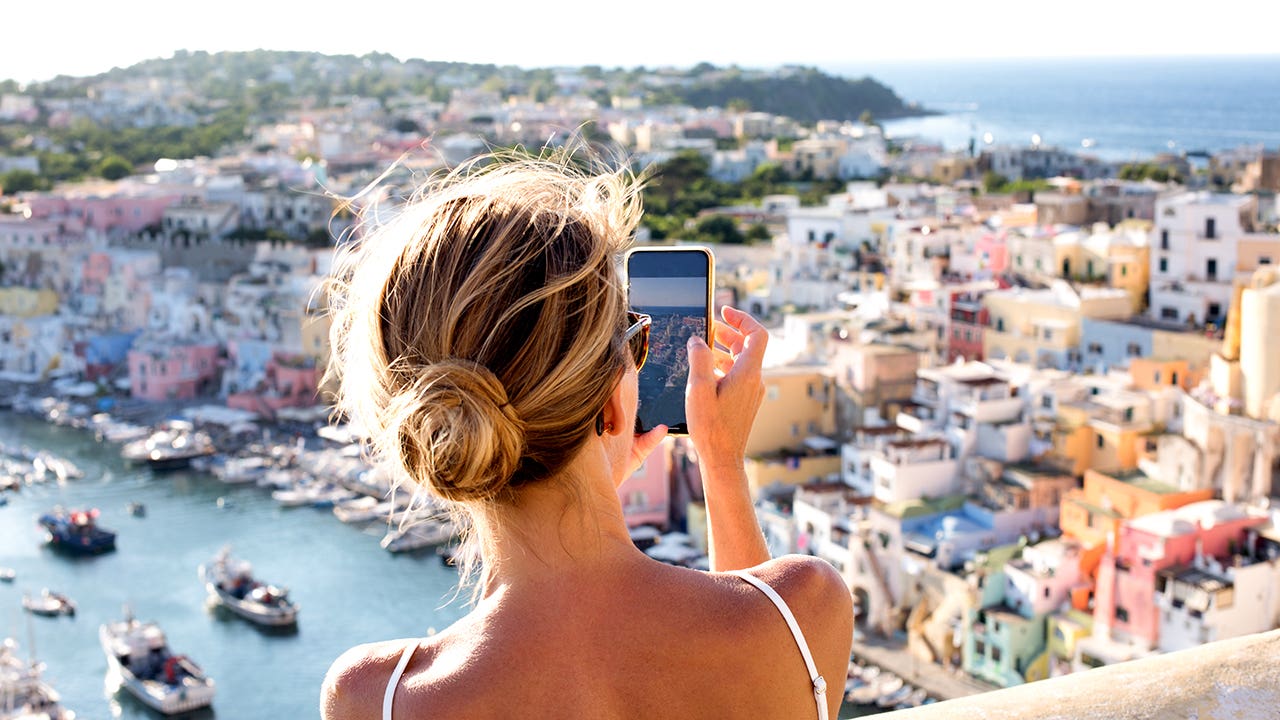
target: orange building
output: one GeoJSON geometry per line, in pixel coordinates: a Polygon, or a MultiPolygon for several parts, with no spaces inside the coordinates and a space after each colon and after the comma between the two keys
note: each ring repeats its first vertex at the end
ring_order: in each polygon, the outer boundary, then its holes
{"type": "Polygon", "coordinates": [[[1078,539],[1087,547],[1105,544],[1108,537],[1117,534],[1123,521],[1160,511],[1177,508],[1190,503],[1213,498],[1213,489],[1182,491],[1173,486],[1150,477],[1140,470],[1106,473],[1090,469],[1085,472],[1083,488],[1069,491],[1062,501],[1060,511],[1060,527],[1065,535],[1078,539]]]}

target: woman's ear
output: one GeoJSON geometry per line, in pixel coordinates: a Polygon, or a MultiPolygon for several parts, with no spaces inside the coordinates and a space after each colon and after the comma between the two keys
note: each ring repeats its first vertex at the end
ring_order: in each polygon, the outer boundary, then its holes
{"type": "Polygon", "coordinates": [[[626,370],[619,373],[618,380],[614,385],[602,411],[602,415],[604,423],[604,432],[613,435],[620,435],[625,432],[629,434],[633,433],[634,420],[629,418],[626,410],[625,395],[625,386],[626,370]]]}

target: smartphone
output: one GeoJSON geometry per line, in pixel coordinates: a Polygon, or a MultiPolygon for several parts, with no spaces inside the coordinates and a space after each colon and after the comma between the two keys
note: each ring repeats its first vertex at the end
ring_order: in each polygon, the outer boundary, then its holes
{"type": "Polygon", "coordinates": [[[652,316],[648,357],[638,377],[639,397],[635,431],[641,434],[658,425],[666,425],[670,434],[688,435],[688,428],[685,413],[685,393],[689,369],[687,347],[688,339],[696,334],[711,345],[712,295],[714,287],[714,258],[709,248],[695,246],[662,246],[631,249],[625,257],[625,274],[630,309],[652,316]]]}

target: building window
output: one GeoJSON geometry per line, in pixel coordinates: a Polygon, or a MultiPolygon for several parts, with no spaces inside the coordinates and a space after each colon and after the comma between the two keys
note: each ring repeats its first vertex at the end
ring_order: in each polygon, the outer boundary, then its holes
{"type": "Polygon", "coordinates": [[[996,318],[996,329],[999,333],[1004,331],[1004,325],[1003,318],[996,318]]]}
{"type": "Polygon", "coordinates": [[[1088,351],[1090,354],[1101,355],[1103,352],[1103,348],[1101,344],[1096,342],[1092,342],[1088,344],[1088,351]]]}
{"type": "Polygon", "coordinates": [[[1127,346],[1127,355],[1130,357],[1142,357],[1142,350],[1140,345],[1136,343],[1129,343],[1127,346]]]}
{"type": "Polygon", "coordinates": [[[1096,437],[1096,445],[1098,449],[1104,449],[1106,444],[1104,435],[1098,434],[1096,437]]]}
{"type": "Polygon", "coordinates": [[[1053,397],[1046,395],[1041,398],[1041,404],[1043,408],[1048,409],[1052,409],[1053,405],[1053,397]]]}
{"type": "Polygon", "coordinates": [[[1169,243],[1169,233],[1168,229],[1161,229],[1161,235],[1160,250],[1167,250],[1170,248],[1169,243]]]}
{"type": "Polygon", "coordinates": [[[1217,319],[1221,317],[1221,305],[1218,303],[1210,303],[1208,307],[1208,319],[1217,319]]]}
{"type": "Polygon", "coordinates": [[[1179,378],[1178,373],[1175,371],[1171,373],[1170,384],[1176,387],[1179,383],[1179,378]]]}
{"type": "Polygon", "coordinates": [[[1127,275],[1127,265],[1121,265],[1120,268],[1120,273],[1122,277],[1128,276],[1127,275]]]}
{"type": "Polygon", "coordinates": [[[1167,258],[1161,257],[1158,262],[1158,266],[1159,272],[1164,273],[1168,273],[1168,262],[1167,258]]]}
{"type": "Polygon", "coordinates": [[[1161,308],[1161,318],[1167,320],[1178,320],[1178,312],[1176,308],[1166,306],[1161,308]]]}
{"type": "Polygon", "coordinates": [[[1126,623],[1129,622],[1129,614],[1126,608],[1117,605],[1115,611],[1115,616],[1117,621],[1126,623]]]}
{"type": "Polygon", "coordinates": [[[1209,280],[1217,280],[1217,259],[1206,259],[1206,278],[1209,280]]]}
{"type": "Polygon", "coordinates": [[[1216,239],[1216,220],[1212,217],[1207,217],[1205,223],[1205,239],[1216,239]]]}
{"type": "Polygon", "coordinates": [[[1263,255],[1258,258],[1258,265],[1272,265],[1272,257],[1263,255]]]}

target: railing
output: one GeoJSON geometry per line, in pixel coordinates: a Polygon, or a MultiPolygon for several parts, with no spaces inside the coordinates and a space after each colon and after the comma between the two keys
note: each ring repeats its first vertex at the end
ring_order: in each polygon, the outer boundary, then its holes
{"type": "Polygon", "coordinates": [[[1211,643],[1187,650],[1142,659],[978,695],[974,695],[894,713],[904,720],[1026,720],[1127,718],[1132,720],[1194,717],[1203,720],[1225,720],[1229,718],[1274,718],[1280,705],[1280,630],[1211,643]]]}

